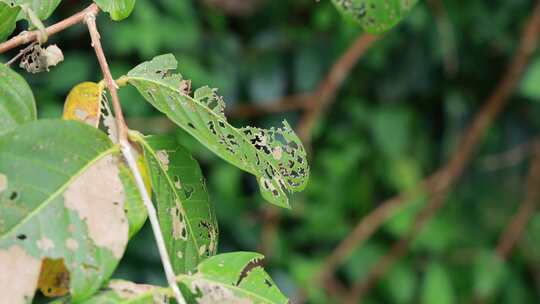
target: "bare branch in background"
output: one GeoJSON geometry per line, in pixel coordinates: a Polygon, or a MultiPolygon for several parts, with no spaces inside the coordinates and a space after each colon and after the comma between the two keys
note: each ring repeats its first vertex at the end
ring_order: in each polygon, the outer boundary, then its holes
{"type": "Polygon", "coordinates": [[[253,14],[263,4],[264,0],[202,0],[203,3],[208,6],[220,10],[227,15],[240,16],[248,16],[253,14]]]}
{"type": "Polygon", "coordinates": [[[533,140],[535,141],[528,142],[518,145],[507,151],[500,153],[483,157],[479,162],[482,169],[488,171],[494,171],[502,169],[511,167],[517,165],[526,160],[534,153],[535,146],[540,142],[539,140],[533,140]]]}
{"type": "Polygon", "coordinates": [[[445,203],[445,199],[452,186],[462,174],[472,155],[486,131],[495,118],[502,110],[519,81],[532,55],[536,49],[540,32],[540,1],[538,1],[524,29],[520,39],[519,46],[510,64],[506,73],[473,121],[470,127],[463,133],[461,142],[457,147],[454,155],[446,166],[442,174],[437,178],[435,190],[431,199],[415,218],[413,226],[407,234],[393,246],[389,253],[379,260],[365,278],[355,283],[348,300],[355,303],[362,299],[386,272],[390,269],[394,262],[405,254],[410,243],[428,222],[445,203]]]}
{"type": "Polygon", "coordinates": [[[320,84],[318,88],[313,94],[313,100],[301,119],[297,128],[300,138],[309,145],[310,137],[313,128],[323,112],[334,102],[337,92],[347,78],[353,68],[359,60],[369,49],[378,38],[369,34],[363,34],[357,38],[347,50],[332,67],[326,77],[320,84]]]}
{"type": "Polygon", "coordinates": [[[526,226],[537,208],[537,205],[540,198],[540,144],[537,143],[535,147],[535,154],[530,167],[526,184],[527,188],[525,197],[518,210],[511,220],[506,229],[501,235],[496,251],[497,255],[502,259],[507,259],[514,247],[521,237],[526,226]]]}

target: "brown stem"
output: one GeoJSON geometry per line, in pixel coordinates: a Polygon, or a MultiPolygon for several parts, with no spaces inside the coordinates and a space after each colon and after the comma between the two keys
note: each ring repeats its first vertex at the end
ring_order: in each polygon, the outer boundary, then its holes
{"type": "Polygon", "coordinates": [[[304,114],[299,123],[297,129],[300,137],[307,143],[316,121],[327,107],[334,102],[336,93],[358,61],[379,37],[367,34],[363,34],[356,39],[343,55],[332,67],[330,71],[314,93],[312,97],[314,98],[309,107],[304,114]]]}
{"type": "MultiPolygon", "coordinates": [[[[46,28],[45,32],[49,37],[70,27],[76,24],[81,23],[85,21],[85,16],[90,13],[94,15],[98,13],[99,9],[96,4],[92,4],[80,12],[79,12],[57,23],[46,28]]],[[[21,45],[27,44],[37,40],[43,33],[39,30],[28,32],[23,32],[7,41],[0,43],[0,54],[17,47],[21,45]]]]}
{"type": "Polygon", "coordinates": [[[85,18],[84,18],[90,34],[92,45],[95,51],[97,58],[105,79],[108,88],[112,98],[112,102],[115,114],[118,133],[118,139],[119,143],[128,143],[127,133],[128,129],[123,116],[122,110],[117,91],[117,86],[112,76],[100,41],[100,35],[97,28],[95,20],[95,13],[87,12],[85,18]]]}
{"type": "Polygon", "coordinates": [[[377,262],[365,279],[355,283],[349,297],[350,303],[360,301],[391,267],[395,261],[405,254],[410,243],[428,222],[445,203],[445,199],[452,186],[461,175],[470,160],[475,149],[491,123],[503,108],[520,79],[530,59],[536,48],[540,31],[540,1],[538,1],[522,33],[519,46],[507,71],[470,126],[463,134],[463,138],[454,155],[438,179],[437,186],[432,198],[415,218],[413,226],[404,237],[397,242],[388,253],[377,262]]]}
{"type": "Polygon", "coordinates": [[[540,197],[540,144],[537,144],[535,148],[535,155],[529,170],[527,182],[527,188],[525,197],[518,211],[513,217],[504,232],[502,233],[498,244],[496,250],[497,255],[502,259],[507,259],[518,240],[520,239],[527,224],[537,208],[537,204],[540,197]]]}

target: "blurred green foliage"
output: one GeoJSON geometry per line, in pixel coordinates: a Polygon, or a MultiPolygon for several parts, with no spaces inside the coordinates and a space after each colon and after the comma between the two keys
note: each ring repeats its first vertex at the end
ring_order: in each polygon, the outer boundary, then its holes
{"type": "MultiPolygon", "coordinates": [[[[220,224],[220,251],[268,249],[268,270],[285,293],[292,296],[301,288],[307,288],[310,303],[339,303],[338,299],[308,284],[324,259],[358,222],[384,199],[409,189],[444,163],[456,147],[458,136],[502,76],[516,47],[519,35],[533,4],[531,0],[487,0],[457,1],[441,0],[446,15],[436,11],[429,4],[438,1],[421,1],[399,27],[386,34],[359,62],[338,94],[336,103],[325,114],[314,129],[311,156],[312,175],[307,190],[291,199],[292,210],[279,210],[279,226],[273,239],[261,238],[267,207],[263,204],[255,182],[243,173],[217,158],[178,129],[170,130],[191,149],[202,165],[220,224]]],[[[245,102],[260,103],[291,94],[313,90],[332,64],[362,31],[357,25],[343,18],[329,0],[263,1],[251,15],[229,16],[218,8],[210,8],[201,1],[157,0],[138,0],[132,15],[121,23],[115,22],[102,15],[98,20],[103,36],[103,43],[115,76],[123,75],[136,64],[162,53],[173,52],[180,62],[180,72],[197,87],[206,84],[219,88],[230,108],[245,102]]],[[[448,198],[448,203],[429,223],[413,244],[408,255],[399,261],[368,296],[366,303],[462,303],[478,300],[484,303],[536,303],[540,297],[540,217],[536,215],[508,262],[497,261],[493,253],[499,237],[523,198],[528,157],[506,165],[504,159],[488,160],[536,137],[540,126],[540,58],[537,54],[508,107],[491,128],[465,174],[448,198]]],[[[64,49],[66,61],[47,74],[25,75],[34,89],[40,118],[61,116],[63,100],[72,86],[84,80],[97,80],[101,77],[84,27],[78,26],[50,39],[64,49]]],[[[407,229],[426,200],[420,197],[392,219],[339,269],[336,278],[346,287],[367,274],[372,265],[407,229]]],[[[163,283],[164,278],[150,230],[146,227],[130,245],[116,276],[140,282],[163,283]]],[[[131,88],[121,89],[121,98],[128,118],[138,118],[132,126],[146,133],[164,130],[155,111],[131,88]]],[[[301,113],[293,112],[236,120],[232,124],[277,125],[285,117],[294,127],[301,113]]],[[[80,1],[64,1],[48,23],[70,15],[85,5],[80,1]]]]}

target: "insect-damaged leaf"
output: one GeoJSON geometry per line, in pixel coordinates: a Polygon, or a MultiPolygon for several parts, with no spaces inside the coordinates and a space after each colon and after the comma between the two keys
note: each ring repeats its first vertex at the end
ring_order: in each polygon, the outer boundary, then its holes
{"type": "Polygon", "coordinates": [[[24,78],[12,70],[4,64],[0,64],[0,136],[12,130],[19,125],[36,119],[36,107],[33,94],[30,88],[24,78]]]}
{"type": "MultiPolygon", "coordinates": [[[[167,289],[156,286],[139,284],[122,280],[112,280],[107,287],[97,293],[90,298],[81,303],[86,304],[165,304],[169,304],[172,297],[171,292],[167,289]]],[[[48,304],[65,304],[72,303],[71,298],[63,298],[48,304]]]]}
{"type": "Polygon", "coordinates": [[[376,34],[382,33],[389,30],[405,17],[417,2],[419,0],[332,0],[338,9],[346,15],[351,17],[362,25],[365,31],[376,34]]]}
{"type": "Polygon", "coordinates": [[[0,42],[4,41],[13,31],[15,28],[17,19],[20,9],[19,7],[12,7],[5,3],[0,2],[0,42]]]}
{"type": "Polygon", "coordinates": [[[118,160],[118,148],[111,143],[104,133],[79,122],[52,120],[45,120],[25,124],[0,138],[0,238],[0,286],[11,292],[1,294],[8,303],[22,303],[31,301],[38,282],[42,260],[47,259],[62,259],[69,272],[69,288],[74,300],[81,300],[95,292],[112,273],[123,253],[128,240],[128,234],[142,225],[145,216],[127,218],[125,208],[129,215],[142,204],[132,200],[140,200],[133,181],[127,170],[118,160]]]}
{"type": "Polygon", "coordinates": [[[194,96],[189,96],[186,89],[188,81],[183,80],[180,74],[168,74],[178,66],[176,60],[172,54],[157,57],[134,68],[123,79],[136,87],[145,99],[216,154],[238,167],[256,176],[263,196],[268,201],[279,206],[289,207],[287,193],[302,190],[307,183],[309,172],[305,151],[299,139],[286,121],[282,129],[262,129],[250,127],[240,128],[235,128],[228,123],[224,113],[225,104],[222,98],[216,94],[216,90],[208,87],[202,87],[195,91],[194,96]]]}
{"type": "Polygon", "coordinates": [[[40,20],[46,19],[52,14],[61,1],[62,0],[0,0],[0,2],[6,3],[12,7],[19,7],[26,6],[34,12],[40,20]]]}
{"type": "Polygon", "coordinates": [[[93,0],[103,11],[108,12],[113,20],[118,21],[126,18],[130,15],[133,10],[136,0],[93,0]]]}
{"type": "Polygon", "coordinates": [[[236,303],[241,304],[274,303],[288,303],[288,299],[284,296],[270,277],[265,271],[262,266],[263,256],[257,253],[245,252],[235,252],[215,256],[204,261],[197,267],[197,272],[193,275],[182,275],[178,276],[178,281],[183,288],[184,294],[191,294],[187,303],[236,303]]]}
{"type": "Polygon", "coordinates": [[[166,245],[175,273],[186,273],[193,270],[204,259],[216,253],[218,237],[218,226],[213,208],[210,204],[204,180],[198,164],[189,153],[176,142],[173,137],[157,136],[144,137],[136,132],[130,136],[142,145],[149,170],[153,192],[156,199],[160,224],[164,237],[166,245]]]}
{"type": "Polygon", "coordinates": [[[101,108],[103,88],[95,82],[84,82],[77,85],[71,90],[66,99],[64,106],[63,119],[70,120],[77,120],[86,123],[91,126],[98,127],[101,114],[101,108]]]}

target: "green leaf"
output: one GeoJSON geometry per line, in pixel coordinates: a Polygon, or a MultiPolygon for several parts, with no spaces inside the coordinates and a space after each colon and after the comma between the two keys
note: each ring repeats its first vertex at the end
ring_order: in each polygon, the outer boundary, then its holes
{"type": "Polygon", "coordinates": [[[0,136],[12,130],[19,125],[31,121],[36,120],[36,107],[33,93],[24,78],[12,70],[4,64],[0,64],[0,93],[0,136]]]}
{"type": "Polygon", "coordinates": [[[454,290],[451,283],[450,278],[445,268],[441,265],[437,263],[432,263],[429,267],[425,276],[422,293],[422,299],[421,303],[426,304],[431,304],[435,303],[440,304],[448,304],[455,303],[455,297],[454,290]]]}
{"type": "Polygon", "coordinates": [[[276,285],[262,267],[263,256],[257,253],[245,252],[236,252],[217,255],[202,262],[197,268],[197,272],[193,275],[182,275],[178,276],[178,280],[182,285],[184,294],[190,293],[189,303],[288,303],[287,299],[281,292],[276,285]]]}
{"type": "Polygon", "coordinates": [[[13,31],[15,28],[17,19],[20,9],[19,7],[12,7],[0,1],[0,42],[4,41],[13,31]]]}
{"type": "Polygon", "coordinates": [[[26,6],[36,13],[37,17],[43,20],[48,18],[52,14],[62,0],[0,0],[0,2],[4,2],[12,7],[18,6],[19,7],[26,6]]]}
{"type": "Polygon", "coordinates": [[[508,282],[507,272],[504,261],[496,254],[492,251],[488,250],[482,250],[476,258],[474,262],[473,271],[474,281],[473,285],[475,294],[478,298],[487,299],[496,295],[499,290],[505,286],[505,282],[508,282]]]}
{"type": "Polygon", "coordinates": [[[537,58],[527,67],[527,71],[521,82],[520,91],[524,97],[530,98],[534,100],[540,100],[540,86],[538,85],[540,82],[540,58],[537,58]]]}
{"type": "Polygon", "coordinates": [[[306,186],[309,174],[306,153],[299,139],[287,122],[283,121],[283,129],[261,129],[252,127],[236,128],[228,123],[224,113],[225,105],[223,99],[216,94],[216,90],[208,87],[203,87],[196,90],[193,96],[188,95],[189,82],[182,79],[182,75],[176,74],[169,75],[170,70],[176,69],[177,62],[173,55],[167,54],[155,58],[151,61],[140,64],[123,77],[122,81],[126,81],[135,86],[145,99],[216,154],[234,165],[256,176],[263,197],[271,203],[284,207],[289,207],[287,192],[301,191],[306,186]]]}
{"type": "Polygon", "coordinates": [[[126,18],[130,15],[134,8],[136,0],[93,0],[103,11],[108,12],[113,20],[118,21],[122,20],[126,18]]]}
{"type": "MultiPolygon", "coordinates": [[[[171,292],[167,289],[157,286],[138,284],[123,280],[112,280],[108,285],[108,286],[88,299],[82,302],[82,304],[144,304],[169,303],[169,299],[171,298],[171,292]]],[[[50,304],[63,304],[72,303],[72,299],[68,297],[65,297],[49,303],[50,304]]]]}
{"type": "Polygon", "coordinates": [[[376,34],[382,33],[387,31],[396,25],[401,19],[405,17],[414,6],[418,0],[387,0],[383,1],[379,0],[331,0],[341,12],[347,16],[352,18],[361,24],[365,31],[376,34]]]}
{"type": "MultiPolygon", "coordinates": [[[[0,277],[0,286],[12,292],[3,295],[8,303],[23,303],[31,300],[35,290],[42,260],[47,259],[62,259],[69,272],[69,289],[74,300],[81,300],[93,294],[111,275],[123,253],[128,242],[129,224],[124,210],[141,205],[127,201],[138,196],[131,192],[135,189],[134,181],[128,177],[123,164],[119,162],[119,152],[104,133],[80,122],[53,120],[42,120],[23,125],[0,138],[0,237],[0,273],[14,274],[0,277]]],[[[141,226],[140,218],[135,225],[141,226]]]]}
{"type": "Polygon", "coordinates": [[[132,134],[133,138],[143,146],[144,156],[148,165],[153,190],[157,203],[159,220],[167,248],[175,273],[186,273],[193,270],[204,259],[215,254],[217,249],[218,233],[218,225],[213,208],[210,204],[201,170],[198,164],[188,152],[178,144],[174,138],[163,136],[157,136],[143,137],[138,134],[132,134]]]}

